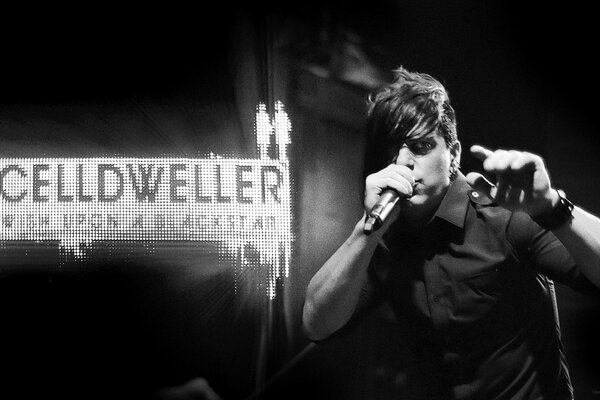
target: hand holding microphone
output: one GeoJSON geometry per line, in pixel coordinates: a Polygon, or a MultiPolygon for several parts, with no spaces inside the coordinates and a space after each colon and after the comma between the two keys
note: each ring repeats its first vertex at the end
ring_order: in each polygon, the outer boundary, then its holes
{"type": "Polygon", "coordinates": [[[380,228],[387,219],[398,202],[402,198],[408,198],[412,196],[415,180],[410,169],[405,166],[392,164],[378,172],[370,175],[366,178],[365,195],[365,208],[368,212],[364,227],[364,233],[369,234],[380,228]]]}

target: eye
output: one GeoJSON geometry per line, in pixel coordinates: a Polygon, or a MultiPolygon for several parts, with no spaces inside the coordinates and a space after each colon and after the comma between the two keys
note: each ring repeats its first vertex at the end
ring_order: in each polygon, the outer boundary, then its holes
{"type": "Polygon", "coordinates": [[[428,141],[416,141],[408,144],[407,145],[411,152],[416,155],[424,155],[428,153],[433,149],[433,145],[428,141]]]}

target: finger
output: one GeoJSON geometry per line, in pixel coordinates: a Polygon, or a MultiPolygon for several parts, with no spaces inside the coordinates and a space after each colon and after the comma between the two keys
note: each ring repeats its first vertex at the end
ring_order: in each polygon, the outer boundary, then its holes
{"type": "Polygon", "coordinates": [[[467,181],[475,190],[484,194],[491,198],[495,198],[496,192],[496,187],[488,180],[481,174],[476,172],[470,172],[466,177],[467,181]]]}
{"type": "Polygon", "coordinates": [[[493,153],[492,151],[480,145],[472,145],[470,149],[472,155],[476,158],[481,161],[483,161],[493,153]]]}
{"type": "Polygon", "coordinates": [[[494,200],[499,203],[502,204],[505,202],[512,187],[510,180],[503,178],[505,177],[501,177],[497,180],[496,185],[496,190],[494,194],[494,200]]]}
{"type": "Polygon", "coordinates": [[[400,194],[406,197],[412,196],[412,186],[407,179],[401,176],[388,173],[386,174],[378,173],[367,176],[365,189],[368,196],[379,196],[387,187],[395,190],[400,194]]]}
{"type": "Polygon", "coordinates": [[[412,187],[415,183],[415,179],[413,175],[411,170],[405,166],[396,164],[392,164],[385,168],[388,169],[395,176],[399,178],[406,179],[412,187]]]}
{"type": "Polygon", "coordinates": [[[406,176],[400,173],[392,171],[391,175],[388,177],[390,178],[406,184],[412,188],[415,184],[415,180],[414,177],[410,176],[406,176]]]}
{"type": "Polygon", "coordinates": [[[394,180],[402,184],[403,188],[400,192],[409,196],[412,195],[412,190],[416,182],[411,169],[401,165],[391,164],[374,175],[380,179],[383,183],[378,186],[384,190],[387,186],[398,190],[393,181],[394,180]]]}
{"type": "Polygon", "coordinates": [[[513,186],[508,191],[506,197],[506,203],[509,204],[517,205],[522,203],[524,199],[524,193],[522,188],[517,186],[513,186]]]}
{"type": "Polygon", "coordinates": [[[510,175],[512,171],[511,166],[514,160],[520,157],[519,152],[515,151],[499,151],[497,156],[495,160],[495,166],[494,164],[495,173],[501,175],[510,175]]]}
{"type": "Polygon", "coordinates": [[[413,188],[411,184],[407,180],[403,178],[399,179],[396,179],[392,177],[383,178],[381,187],[382,191],[386,189],[386,188],[390,188],[396,190],[399,194],[403,196],[408,197],[412,196],[413,192],[413,188]]]}
{"type": "Polygon", "coordinates": [[[511,169],[514,182],[513,184],[524,188],[532,186],[533,174],[536,169],[536,162],[534,158],[525,153],[521,153],[511,162],[510,169],[511,169]]]}
{"type": "Polygon", "coordinates": [[[517,173],[524,172],[532,172],[536,170],[537,164],[537,158],[534,154],[524,152],[520,152],[518,157],[513,160],[510,167],[513,171],[517,173]]]}
{"type": "Polygon", "coordinates": [[[508,165],[507,161],[509,157],[509,153],[505,150],[500,149],[493,152],[484,160],[483,165],[484,170],[489,173],[493,173],[494,175],[498,175],[505,174],[508,165]]]}

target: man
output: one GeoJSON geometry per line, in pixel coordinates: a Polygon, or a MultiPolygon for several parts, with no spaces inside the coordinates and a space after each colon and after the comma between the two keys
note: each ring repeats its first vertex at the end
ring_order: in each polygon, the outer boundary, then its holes
{"type": "Polygon", "coordinates": [[[365,213],[349,237],[318,271],[308,285],[303,314],[304,331],[311,340],[320,341],[333,334],[371,305],[386,300],[398,318],[406,319],[404,341],[413,349],[424,399],[570,399],[574,396],[562,348],[554,295],[553,279],[581,290],[595,290],[600,284],[600,220],[567,200],[563,192],[552,187],[542,159],[536,155],[521,151],[490,150],[478,145],[471,147],[471,153],[482,162],[484,171],[496,180],[494,185],[477,172],[463,176],[459,170],[461,146],[456,133],[456,119],[445,88],[431,76],[399,68],[393,83],[376,94],[371,100],[367,122],[368,137],[365,162],[365,213]],[[400,198],[380,227],[371,233],[366,223],[368,215],[385,189],[393,189],[400,198]]]}

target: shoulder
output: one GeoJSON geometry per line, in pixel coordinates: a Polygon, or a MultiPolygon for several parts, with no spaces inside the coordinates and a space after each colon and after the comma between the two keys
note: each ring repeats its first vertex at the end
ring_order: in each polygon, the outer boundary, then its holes
{"type": "Polygon", "coordinates": [[[512,245],[517,249],[521,249],[526,248],[533,238],[540,233],[541,229],[532,219],[527,213],[520,211],[512,211],[498,205],[486,195],[473,189],[469,194],[470,203],[474,211],[475,219],[482,221],[507,240],[512,245]]]}
{"type": "Polygon", "coordinates": [[[492,199],[482,192],[473,189],[468,192],[470,206],[474,211],[477,218],[488,223],[492,223],[508,224],[512,217],[513,212],[495,203],[492,199]]]}
{"type": "Polygon", "coordinates": [[[531,230],[535,228],[535,224],[526,213],[516,211],[516,212],[509,210],[497,204],[485,194],[475,190],[471,190],[468,194],[472,211],[467,219],[467,224],[485,224],[499,235],[505,238],[511,242],[521,242],[520,237],[525,234],[529,235],[531,230]]]}
{"type": "Polygon", "coordinates": [[[468,191],[468,196],[470,201],[473,205],[486,206],[495,206],[495,204],[492,199],[491,200],[488,196],[481,192],[474,189],[472,189],[468,191]]]}

